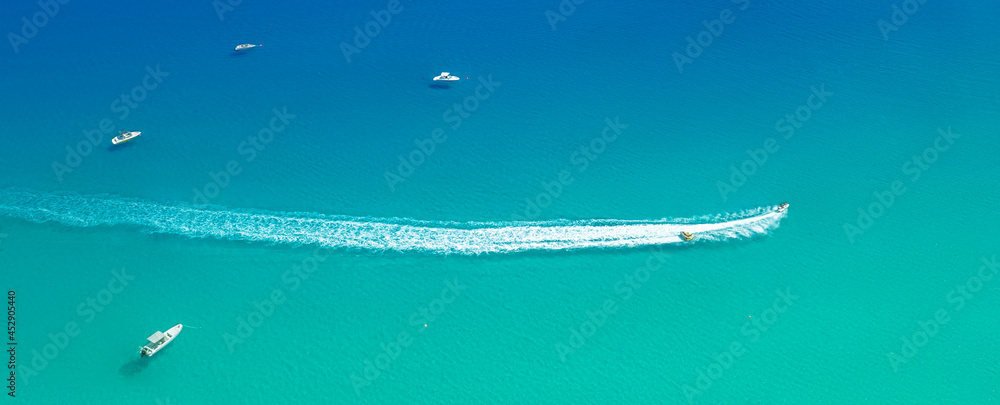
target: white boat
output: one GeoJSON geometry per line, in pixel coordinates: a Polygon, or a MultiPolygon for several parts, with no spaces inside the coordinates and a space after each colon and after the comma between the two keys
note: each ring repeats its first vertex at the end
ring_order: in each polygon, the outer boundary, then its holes
{"type": "Polygon", "coordinates": [[[149,343],[141,348],[140,352],[141,356],[151,356],[161,350],[174,339],[181,331],[184,325],[178,324],[164,332],[166,333],[158,331],[148,337],[147,339],[149,343]]]}
{"type": "Polygon", "coordinates": [[[777,208],[777,212],[782,212],[786,210],[789,206],[789,204],[787,203],[783,203],[777,208]]]}
{"type": "Polygon", "coordinates": [[[442,72],[440,75],[433,78],[434,81],[457,81],[461,79],[455,76],[451,76],[449,72],[442,72]]]}
{"type": "Polygon", "coordinates": [[[245,44],[239,44],[241,45],[237,45],[235,48],[236,51],[253,48],[258,46],[262,46],[263,45],[245,44]]]}
{"type": "Polygon", "coordinates": [[[112,139],[112,143],[116,145],[122,143],[126,142],[135,138],[141,135],[141,132],[137,131],[133,131],[121,130],[120,135],[112,139]]]}

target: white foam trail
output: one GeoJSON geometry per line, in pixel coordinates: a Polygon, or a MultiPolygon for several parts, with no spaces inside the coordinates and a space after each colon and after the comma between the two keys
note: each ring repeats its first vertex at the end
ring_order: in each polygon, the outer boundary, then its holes
{"type": "Polygon", "coordinates": [[[18,190],[0,190],[0,215],[18,218],[40,223],[49,221],[71,226],[85,227],[122,225],[139,227],[148,232],[234,240],[259,241],[282,244],[320,245],[325,247],[382,251],[415,251],[444,254],[468,254],[596,248],[618,248],[683,243],[680,232],[694,232],[697,241],[718,241],[763,235],[777,227],[784,214],[775,211],[775,207],[767,207],[711,217],[647,220],[604,220],[509,222],[475,222],[423,221],[410,219],[333,216],[319,214],[195,207],[182,204],[166,204],[108,195],[87,196],[18,190]]]}

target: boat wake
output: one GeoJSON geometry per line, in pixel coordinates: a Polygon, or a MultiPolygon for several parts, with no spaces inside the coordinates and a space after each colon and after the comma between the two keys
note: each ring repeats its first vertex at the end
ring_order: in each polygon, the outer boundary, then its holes
{"type": "Polygon", "coordinates": [[[208,237],[229,240],[256,241],[275,244],[316,245],[325,247],[377,251],[413,251],[437,254],[470,254],[599,248],[628,248],[657,245],[743,239],[766,234],[777,227],[786,212],[778,212],[775,206],[758,208],[735,213],[704,217],[650,220],[583,220],[484,222],[425,221],[411,219],[335,216],[312,213],[280,212],[257,210],[230,210],[219,207],[199,207],[182,204],[168,204],[108,195],[83,195],[14,190],[0,191],[0,215],[22,219],[38,223],[51,222],[77,227],[114,226],[133,226],[150,233],[166,233],[198,238],[208,237]],[[694,234],[693,242],[684,242],[681,231],[694,234]]]}

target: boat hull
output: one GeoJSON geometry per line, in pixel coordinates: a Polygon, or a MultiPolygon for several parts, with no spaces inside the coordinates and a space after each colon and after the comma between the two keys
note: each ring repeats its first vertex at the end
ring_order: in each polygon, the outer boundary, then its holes
{"type": "Polygon", "coordinates": [[[165,347],[176,338],[183,328],[183,324],[178,324],[164,332],[165,338],[163,342],[158,344],[154,347],[150,347],[149,345],[143,346],[142,350],[140,350],[140,357],[149,357],[154,355],[165,347]]]}
{"type": "Polygon", "coordinates": [[[128,138],[124,138],[124,139],[120,136],[118,136],[112,139],[112,143],[115,145],[130,141],[140,136],[142,132],[136,132],[135,135],[128,138]]]}

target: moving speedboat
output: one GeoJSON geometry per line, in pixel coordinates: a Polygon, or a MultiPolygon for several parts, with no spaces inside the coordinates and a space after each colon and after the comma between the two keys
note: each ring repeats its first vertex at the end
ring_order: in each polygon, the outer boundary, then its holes
{"type": "Polygon", "coordinates": [[[137,131],[133,131],[121,130],[120,135],[112,139],[112,143],[116,145],[122,143],[129,141],[141,135],[141,132],[137,131]]]}
{"type": "Polygon", "coordinates": [[[460,78],[453,76],[451,76],[449,72],[442,72],[440,75],[433,78],[434,81],[456,81],[460,80],[460,78]]]}
{"type": "Polygon", "coordinates": [[[789,206],[789,204],[787,203],[783,203],[777,208],[777,212],[782,212],[786,210],[789,206]]]}
{"type": "Polygon", "coordinates": [[[236,45],[235,50],[238,51],[248,49],[259,46],[263,46],[261,45],[247,44],[241,44],[237,46],[236,45]]]}
{"type": "Polygon", "coordinates": [[[692,240],[694,236],[692,233],[686,232],[681,232],[681,235],[685,242],[686,241],[690,241],[692,240]]]}
{"type": "Polygon", "coordinates": [[[178,324],[164,332],[166,333],[158,331],[148,337],[147,339],[149,343],[141,348],[140,353],[141,357],[153,355],[164,348],[168,344],[181,332],[183,326],[182,324],[178,324]]]}

